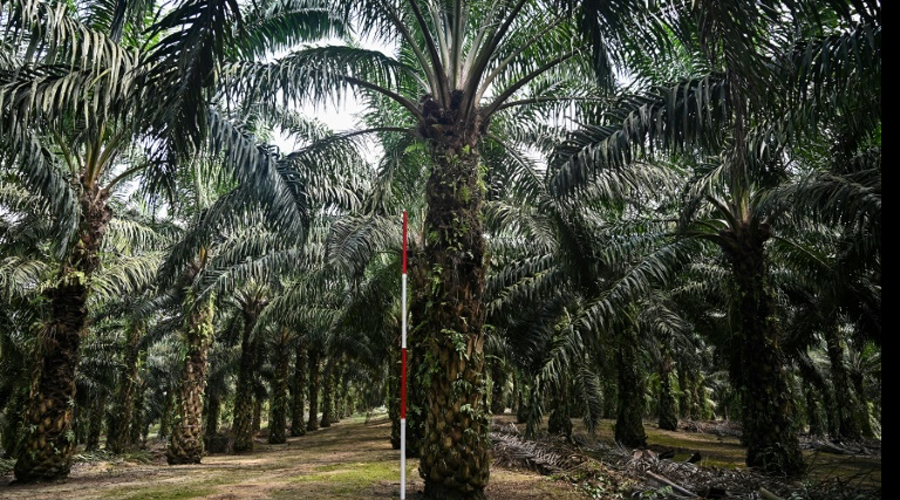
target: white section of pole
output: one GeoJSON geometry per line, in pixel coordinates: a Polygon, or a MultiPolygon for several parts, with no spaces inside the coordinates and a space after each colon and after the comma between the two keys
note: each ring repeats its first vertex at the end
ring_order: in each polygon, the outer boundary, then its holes
{"type": "Polygon", "coordinates": [[[404,418],[400,420],[401,449],[400,447],[401,459],[400,484],[400,500],[406,500],[406,423],[406,419],[404,418]]]}

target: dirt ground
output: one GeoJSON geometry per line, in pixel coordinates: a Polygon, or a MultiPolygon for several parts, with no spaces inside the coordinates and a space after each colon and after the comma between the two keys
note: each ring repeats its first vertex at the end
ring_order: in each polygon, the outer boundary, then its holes
{"type": "MultiPolygon", "coordinates": [[[[269,445],[258,439],[254,453],[243,455],[212,455],[205,457],[200,465],[168,466],[160,453],[148,463],[127,461],[76,463],[67,482],[57,484],[8,486],[13,476],[0,477],[0,500],[180,500],[195,499],[218,500],[286,500],[290,499],[331,500],[343,499],[364,500],[399,498],[399,452],[392,449],[388,440],[391,424],[384,418],[367,423],[359,418],[346,420],[302,437],[290,438],[284,445],[269,445]]],[[[493,500],[582,500],[588,497],[569,484],[532,473],[511,471],[493,467],[487,494],[493,500]]],[[[418,460],[407,460],[407,497],[413,500],[424,486],[417,472],[418,460]]]]}
{"type": "MultiPolygon", "coordinates": [[[[399,453],[389,445],[390,422],[383,415],[368,422],[362,417],[351,418],[302,437],[290,438],[285,445],[267,445],[262,437],[256,441],[255,453],[240,455],[209,455],[200,465],[168,466],[163,455],[164,443],[155,441],[149,453],[136,454],[127,459],[77,461],[66,483],[9,486],[12,474],[0,475],[0,500],[285,500],[292,499],[341,500],[399,499],[399,453]]],[[[697,451],[704,457],[698,464],[708,471],[741,469],[745,451],[734,437],[703,433],[661,431],[652,424],[645,424],[650,449],[675,451],[673,462],[682,462],[697,451]]],[[[596,490],[586,492],[584,483],[556,479],[525,470],[510,470],[494,464],[487,493],[490,500],[579,500],[607,498],[596,490]]],[[[811,469],[807,485],[830,478],[854,485],[881,488],[881,457],[853,457],[806,452],[811,469]]],[[[419,499],[423,484],[417,472],[418,460],[407,460],[407,498],[419,499]]],[[[612,442],[612,421],[601,426],[595,443],[612,442]]],[[[508,425],[515,421],[512,415],[495,416],[495,424],[508,425]]],[[[606,462],[599,454],[595,459],[606,462]]]]}

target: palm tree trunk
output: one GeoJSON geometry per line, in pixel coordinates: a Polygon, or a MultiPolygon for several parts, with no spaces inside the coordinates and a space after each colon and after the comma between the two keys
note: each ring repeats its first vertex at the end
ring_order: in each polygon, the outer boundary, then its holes
{"type": "Polygon", "coordinates": [[[251,420],[252,436],[255,438],[261,430],[262,422],[262,411],[266,396],[264,391],[257,390],[254,394],[252,419],[251,420]]]}
{"type": "Polygon", "coordinates": [[[89,419],[87,438],[85,447],[85,451],[91,452],[99,450],[100,437],[102,433],[102,429],[106,414],[106,408],[107,392],[101,388],[100,394],[93,398],[93,405],[85,413],[89,415],[89,419]]]}
{"type": "Polygon", "coordinates": [[[305,345],[301,339],[298,339],[296,350],[295,369],[293,380],[291,431],[291,437],[304,436],[306,432],[303,418],[304,414],[305,398],[307,387],[307,358],[305,345]]]}
{"type": "Polygon", "coordinates": [[[489,479],[488,419],[484,406],[484,342],[482,298],[485,278],[484,251],[481,216],[484,186],[481,182],[476,128],[459,127],[431,143],[434,162],[426,190],[428,210],[425,227],[425,261],[430,264],[431,301],[424,317],[428,356],[435,364],[428,394],[425,443],[421,451],[420,473],[425,482],[425,496],[437,500],[482,499],[489,479]]]}
{"type": "Polygon", "coordinates": [[[638,339],[636,333],[636,326],[630,325],[620,329],[617,342],[616,357],[618,377],[618,409],[615,427],[615,440],[623,445],[632,447],[645,446],[647,437],[643,427],[643,416],[645,408],[644,387],[644,378],[639,366],[637,353],[638,339]]]}
{"type": "Polygon", "coordinates": [[[399,450],[401,447],[401,425],[400,412],[401,397],[400,393],[401,361],[399,335],[398,340],[394,342],[394,347],[390,349],[390,361],[388,369],[387,405],[388,409],[388,415],[391,422],[391,429],[390,440],[392,449],[399,450]]]}
{"type": "Polygon", "coordinates": [[[825,435],[825,426],[823,420],[820,416],[820,405],[815,395],[814,387],[810,384],[806,384],[805,390],[806,404],[806,408],[808,417],[809,431],[809,435],[813,437],[820,437],[825,435]]]}
{"type": "Polygon", "coordinates": [[[331,426],[333,413],[334,399],[334,356],[330,356],[327,360],[323,375],[322,392],[323,399],[322,402],[322,415],[320,427],[326,428],[331,426]]]}
{"type": "MultiPolygon", "coordinates": [[[[429,365],[424,362],[428,343],[419,329],[413,328],[407,339],[408,350],[407,397],[407,439],[406,454],[407,458],[419,458],[425,441],[426,431],[426,403],[429,389],[424,382],[430,377],[428,373],[429,365]]],[[[427,269],[425,265],[425,258],[419,249],[411,255],[409,265],[409,277],[412,290],[412,299],[409,312],[410,316],[408,320],[411,326],[424,322],[428,300],[427,269]]],[[[399,353],[398,351],[397,372],[399,376],[399,353]]],[[[397,391],[399,403],[399,385],[397,391]]]]}
{"type": "Polygon", "coordinates": [[[144,406],[146,387],[146,381],[140,380],[135,389],[136,394],[132,408],[132,422],[129,439],[128,447],[142,447],[146,441],[149,430],[149,422],[145,419],[144,406]]]}
{"type": "Polygon", "coordinates": [[[273,444],[281,444],[286,442],[287,408],[290,362],[288,343],[290,339],[289,330],[283,327],[281,336],[275,346],[275,377],[272,388],[272,404],[268,428],[269,432],[268,443],[273,444]]]}
{"type": "Polygon", "coordinates": [[[571,420],[571,411],[569,399],[568,382],[564,379],[561,387],[559,391],[553,393],[551,400],[552,407],[548,421],[548,434],[564,437],[567,442],[574,442],[573,437],[573,428],[571,420]]]}
{"type": "Polygon", "coordinates": [[[187,302],[192,305],[185,331],[185,345],[187,349],[178,394],[177,416],[172,429],[172,433],[167,450],[167,461],[170,465],[196,463],[200,463],[203,455],[202,422],[203,398],[206,382],[208,352],[213,340],[214,333],[213,328],[214,303],[212,297],[196,304],[192,293],[188,295],[187,302]]]}
{"type": "Polygon", "coordinates": [[[875,432],[871,423],[868,405],[866,402],[864,388],[864,378],[862,372],[855,370],[850,373],[850,378],[856,391],[857,396],[856,413],[856,419],[859,424],[861,431],[863,437],[871,438],[875,438],[875,432]]]}
{"type": "Polygon", "coordinates": [[[320,354],[318,349],[311,349],[308,357],[309,365],[309,417],[307,423],[307,431],[311,432],[318,430],[318,399],[320,376],[319,368],[320,354]]]}
{"type": "Polygon", "coordinates": [[[678,415],[676,405],[676,399],[673,392],[671,380],[672,376],[672,359],[667,347],[664,348],[663,359],[660,368],[660,374],[659,419],[658,425],[661,429],[673,431],[677,430],[678,420],[678,415]]]}
{"type": "Polygon", "coordinates": [[[176,392],[175,388],[170,387],[168,391],[165,394],[165,400],[164,405],[160,419],[160,426],[158,432],[158,438],[164,438],[169,436],[171,432],[171,421],[174,409],[176,398],[176,392]]]}
{"type": "Polygon", "coordinates": [[[251,308],[244,311],[244,328],[242,333],[241,356],[236,389],[233,424],[232,428],[233,434],[233,450],[236,454],[253,451],[253,438],[254,386],[253,379],[254,375],[255,345],[251,338],[258,314],[255,308],[251,308]]]}
{"type": "Polygon", "coordinates": [[[205,397],[206,403],[206,417],[204,429],[204,435],[207,440],[219,434],[219,420],[221,412],[221,405],[222,399],[219,391],[211,390],[208,384],[205,397]]]}
{"type": "Polygon", "coordinates": [[[84,188],[80,202],[82,213],[76,239],[60,272],[57,285],[46,291],[45,295],[49,300],[50,321],[36,345],[40,356],[37,366],[36,383],[32,386],[31,403],[25,421],[25,428],[29,430],[24,440],[23,451],[19,456],[14,468],[16,481],[24,483],[59,480],[67,477],[71,468],[74,443],[71,438],[72,431],[76,373],[80,355],[80,343],[86,327],[89,286],[91,277],[100,264],[99,250],[112,213],[106,205],[107,193],[96,188],[84,188]]]}
{"type": "Polygon", "coordinates": [[[138,322],[132,322],[126,332],[125,353],[123,366],[122,381],[119,388],[115,416],[110,434],[107,446],[113,453],[120,454],[125,452],[130,442],[130,433],[135,395],[135,389],[139,375],[139,360],[140,356],[139,345],[143,330],[143,325],[138,322]]]}
{"type": "Polygon", "coordinates": [[[745,223],[739,227],[737,233],[730,230],[721,232],[723,249],[731,264],[735,290],[731,318],[734,352],[732,369],[733,385],[743,389],[741,394],[743,437],[748,447],[746,462],[748,466],[757,467],[771,473],[794,475],[803,471],[804,464],[794,423],[797,419],[789,390],[780,343],[779,329],[773,318],[773,299],[766,285],[766,268],[764,244],[772,232],[766,223],[756,224],[745,223]]]}
{"type": "Polygon", "coordinates": [[[507,373],[503,368],[502,363],[499,359],[495,359],[491,367],[492,386],[491,397],[491,414],[498,415],[504,413],[506,407],[506,403],[504,398],[505,394],[505,388],[507,380],[507,373]]]}
{"type": "Polygon", "coordinates": [[[850,389],[850,383],[848,373],[844,364],[844,351],[837,325],[828,325],[826,329],[825,336],[828,354],[831,364],[831,371],[836,407],[831,410],[838,434],[832,437],[839,440],[844,439],[857,440],[861,437],[862,433],[859,423],[854,414],[854,410],[858,407],[858,403],[850,389]]]}

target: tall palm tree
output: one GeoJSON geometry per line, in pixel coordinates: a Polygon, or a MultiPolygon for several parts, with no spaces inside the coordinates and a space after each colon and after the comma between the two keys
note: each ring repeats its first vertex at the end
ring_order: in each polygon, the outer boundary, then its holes
{"type": "MultiPolygon", "coordinates": [[[[414,0],[341,2],[353,19],[376,36],[399,46],[394,56],[350,46],[304,48],[268,64],[235,64],[226,74],[239,90],[269,102],[327,98],[332,91],[353,89],[375,106],[389,101],[397,104],[401,112],[385,117],[386,125],[369,131],[393,131],[406,134],[426,145],[432,161],[426,193],[424,261],[429,265],[426,282],[433,284],[421,328],[439,377],[432,377],[427,406],[427,429],[420,470],[427,494],[435,498],[481,498],[489,476],[486,415],[481,395],[484,389],[483,316],[482,304],[485,270],[481,215],[486,185],[481,168],[481,154],[502,116],[524,117],[530,107],[540,116],[572,103],[594,100],[598,94],[584,82],[590,55],[568,13],[551,9],[550,2],[527,0],[493,2],[414,0]]],[[[619,31],[608,38],[614,44],[619,31]]]]}
{"type": "Polygon", "coordinates": [[[777,215],[763,202],[766,193],[790,176],[792,149],[817,134],[824,117],[834,116],[864,128],[880,122],[880,1],[867,2],[828,2],[824,5],[801,2],[735,2],[726,7],[714,2],[676,3],[671,12],[686,14],[673,24],[680,46],[703,56],[699,59],[688,57],[686,79],[676,86],[662,86],[622,107],[624,112],[607,116],[607,122],[578,132],[562,152],[555,184],[563,192],[591,177],[598,170],[626,165],[639,149],[661,147],[707,164],[698,169],[683,212],[684,236],[715,243],[730,266],[731,300],[729,315],[732,340],[731,378],[735,387],[741,388],[742,411],[748,464],[775,473],[797,474],[803,470],[781,344],[769,273],[768,244],[777,234],[773,230],[777,215]],[[839,19],[834,28],[815,22],[823,16],[839,19]]]}
{"type": "Polygon", "coordinates": [[[252,52],[271,39],[295,40],[302,34],[324,35],[334,26],[324,9],[275,9],[278,15],[290,10],[300,15],[281,17],[272,25],[263,22],[251,25],[237,44],[229,44],[241,16],[236,3],[184,0],[151,27],[143,22],[158,7],[152,2],[108,2],[48,3],[38,0],[13,0],[0,3],[4,35],[3,70],[0,74],[0,139],[3,167],[20,171],[23,181],[43,197],[56,222],[58,233],[57,253],[62,262],[57,283],[46,291],[53,319],[42,352],[39,381],[31,399],[28,452],[20,457],[16,467],[17,480],[25,482],[60,479],[68,474],[74,444],[70,436],[75,375],[92,277],[100,264],[98,255],[111,215],[108,200],[113,187],[138,173],[145,176],[151,189],[169,184],[185,153],[196,150],[207,139],[219,150],[227,149],[226,162],[241,177],[255,179],[257,188],[283,190],[271,200],[285,222],[295,213],[267,154],[208,108],[216,82],[216,65],[226,57],[225,46],[252,52]],[[153,161],[129,161],[125,154],[141,137],[153,145],[153,161]]]}

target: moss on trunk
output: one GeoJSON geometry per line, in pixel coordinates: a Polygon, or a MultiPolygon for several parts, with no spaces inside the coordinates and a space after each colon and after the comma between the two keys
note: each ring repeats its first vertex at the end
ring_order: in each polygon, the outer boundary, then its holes
{"type": "Polygon", "coordinates": [[[214,337],[213,325],[214,303],[212,296],[196,303],[193,294],[189,294],[187,300],[188,318],[184,333],[186,350],[181,379],[178,391],[178,403],[175,420],[172,427],[172,434],[167,447],[167,461],[170,465],[194,463],[200,463],[204,452],[202,434],[202,412],[207,370],[208,352],[214,337]]]}
{"type": "Polygon", "coordinates": [[[645,446],[647,437],[643,427],[643,417],[645,409],[645,401],[644,397],[645,379],[639,365],[637,349],[638,345],[636,326],[630,325],[619,330],[617,335],[616,364],[618,376],[618,409],[614,432],[616,441],[626,446],[635,447],[645,446]]]}
{"type": "Polygon", "coordinates": [[[780,342],[780,331],[773,317],[773,298],[766,285],[766,263],[764,244],[772,234],[768,224],[747,222],[734,229],[720,231],[722,248],[731,265],[733,282],[731,315],[733,349],[731,373],[733,386],[740,388],[743,431],[743,440],[748,446],[747,465],[775,474],[797,475],[805,469],[799,445],[798,430],[795,425],[797,417],[789,389],[780,342]]]}
{"type": "Polygon", "coordinates": [[[96,188],[83,188],[80,203],[82,212],[75,240],[60,270],[56,284],[44,293],[49,302],[50,321],[36,344],[37,371],[30,393],[30,405],[23,425],[27,430],[22,449],[14,468],[16,480],[22,483],[59,480],[67,477],[71,468],[74,448],[73,431],[73,415],[76,374],[80,356],[80,345],[86,326],[88,297],[91,277],[100,264],[99,250],[112,213],[106,205],[107,193],[96,188]]]}
{"type": "Polygon", "coordinates": [[[434,499],[482,499],[489,477],[488,419],[484,406],[485,394],[483,314],[482,305],[485,272],[481,212],[483,193],[473,128],[461,126],[447,129],[432,141],[433,167],[426,190],[427,207],[424,261],[431,265],[427,278],[429,298],[422,328],[427,340],[427,350],[421,362],[427,373],[428,392],[425,441],[421,451],[420,473],[425,482],[425,496],[434,499]]]}

